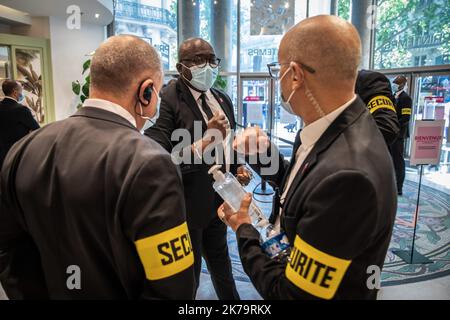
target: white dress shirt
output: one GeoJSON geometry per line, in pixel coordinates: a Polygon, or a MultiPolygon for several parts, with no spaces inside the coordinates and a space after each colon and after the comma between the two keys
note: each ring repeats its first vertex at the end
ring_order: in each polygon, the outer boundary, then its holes
{"type": "MultiPolygon", "coordinates": [[[[280,198],[281,205],[283,205],[288,192],[292,183],[305,160],[313,148],[315,144],[325,132],[328,128],[344,110],[348,107],[355,101],[357,96],[355,95],[352,99],[332,112],[303,128],[300,134],[301,144],[296,153],[295,163],[290,173],[280,198]]],[[[278,215],[275,225],[279,231],[280,219],[280,215],[278,215]]],[[[281,208],[280,213],[281,215],[281,208]]]]}
{"type": "MultiPolygon", "coordinates": [[[[218,112],[220,115],[224,115],[226,119],[228,119],[222,108],[219,103],[210,90],[205,92],[205,94],[207,103],[212,112],[213,115],[218,112]]],[[[224,158],[227,173],[230,169],[230,165],[231,153],[230,154],[231,147],[231,128],[229,127],[226,131],[226,136],[224,140],[223,139],[223,144],[225,159],[224,158]]],[[[200,111],[207,125],[208,122],[208,118],[202,107],[202,101],[201,97],[202,93],[195,90],[189,87],[189,89],[195,101],[196,101],[200,111]]],[[[201,160],[201,149],[200,144],[201,140],[194,142],[195,156],[201,160]]],[[[216,163],[218,159],[219,154],[216,154],[216,163]]]]}
{"type": "Polygon", "coordinates": [[[106,100],[100,99],[86,99],[84,103],[83,102],[83,107],[92,107],[97,108],[111,112],[120,116],[128,121],[135,127],[137,127],[136,121],[134,117],[125,109],[119,105],[115,103],[106,100]]]}

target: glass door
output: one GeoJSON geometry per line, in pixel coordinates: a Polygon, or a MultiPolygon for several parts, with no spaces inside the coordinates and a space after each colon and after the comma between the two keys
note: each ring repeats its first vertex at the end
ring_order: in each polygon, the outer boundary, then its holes
{"type": "Polygon", "coordinates": [[[271,81],[269,77],[241,77],[241,87],[242,89],[241,94],[242,118],[237,120],[243,127],[258,126],[264,130],[270,132],[271,130],[271,100],[272,102],[271,81]]]}
{"type": "Polygon", "coordinates": [[[244,127],[253,126],[258,126],[271,135],[271,139],[278,147],[281,153],[289,160],[292,155],[292,147],[294,143],[297,132],[303,125],[301,119],[286,112],[281,106],[279,89],[277,83],[268,76],[262,75],[257,77],[245,76],[241,76],[241,88],[242,88],[240,100],[241,113],[237,113],[242,115],[238,122],[244,127]]]}
{"type": "Polygon", "coordinates": [[[414,76],[413,111],[413,115],[411,123],[411,133],[414,132],[414,121],[427,119],[438,120],[445,120],[445,125],[440,164],[436,166],[428,166],[424,169],[426,180],[443,188],[450,192],[450,143],[449,139],[450,131],[449,127],[450,119],[450,73],[432,73],[428,74],[422,74],[414,76]]]}

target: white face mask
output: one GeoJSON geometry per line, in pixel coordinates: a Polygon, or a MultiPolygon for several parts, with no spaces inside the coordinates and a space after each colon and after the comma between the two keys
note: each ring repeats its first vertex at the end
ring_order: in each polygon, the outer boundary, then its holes
{"type": "Polygon", "coordinates": [[[293,115],[296,115],[292,108],[292,104],[291,106],[290,101],[292,98],[292,97],[296,91],[297,90],[293,90],[289,97],[287,101],[285,101],[283,95],[281,91],[281,82],[283,79],[288,73],[288,72],[292,70],[290,66],[279,80],[279,86],[281,94],[281,105],[285,111],[293,115]]]}
{"type": "MultiPolygon", "coordinates": [[[[307,87],[306,82],[304,83],[305,87],[305,94],[308,99],[312,105],[315,109],[317,113],[320,117],[324,117],[326,115],[325,114],[318,102],[315,98],[312,93],[307,87]]],[[[281,104],[284,109],[289,113],[293,115],[297,115],[293,110],[290,100],[291,100],[296,91],[297,90],[293,90],[288,99],[285,101],[283,97],[283,94],[281,92],[281,104]]],[[[281,90],[281,83],[282,79],[293,69],[289,67],[280,79],[279,82],[280,92],[281,90]]]]}
{"type": "Polygon", "coordinates": [[[161,99],[158,92],[153,88],[154,94],[156,94],[157,100],[156,110],[155,114],[152,118],[145,116],[144,115],[142,104],[139,101],[140,112],[139,116],[146,121],[144,125],[142,130],[145,130],[155,123],[159,116],[159,114],[161,99]]]}
{"type": "Polygon", "coordinates": [[[191,80],[185,79],[195,88],[200,91],[204,92],[209,90],[214,84],[217,78],[218,72],[218,67],[213,68],[208,64],[204,67],[194,66],[189,68],[182,64],[184,67],[188,68],[191,72],[192,78],[191,80]]]}

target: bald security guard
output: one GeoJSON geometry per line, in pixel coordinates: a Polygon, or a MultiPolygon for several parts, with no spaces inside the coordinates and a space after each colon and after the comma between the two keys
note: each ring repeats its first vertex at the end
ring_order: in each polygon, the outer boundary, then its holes
{"type": "Polygon", "coordinates": [[[366,70],[359,71],[356,83],[355,91],[367,106],[386,142],[387,146],[391,146],[397,138],[400,130],[395,104],[395,100],[392,94],[392,91],[389,79],[384,75],[378,72],[366,70]]]}
{"type": "MultiPolygon", "coordinates": [[[[282,95],[282,105],[288,111],[301,117],[306,125],[297,137],[290,165],[280,167],[277,175],[272,178],[281,189],[281,209],[276,215],[275,227],[285,232],[289,240],[291,252],[288,259],[270,259],[261,249],[259,232],[252,226],[248,211],[251,200],[250,194],[242,203],[240,210],[235,214],[226,204],[219,208],[218,214],[235,230],[241,259],[245,271],[263,298],[268,299],[376,299],[377,290],[367,285],[369,266],[382,268],[390,240],[396,211],[396,199],[393,167],[386,144],[372,116],[364,103],[354,92],[361,52],[361,45],[357,31],[349,22],[334,16],[317,16],[302,21],[291,29],[283,38],[279,50],[279,78],[282,95]]],[[[244,140],[253,137],[244,135],[244,140]]]]}
{"type": "Polygon", "coordinates": [[[160,59],[155,49],[139,38],[131,36],[116,36],[108,39],[96,51],[91,63],[91,84],[90,97],[79,111],[68,119],[51,124],[31,134],[13,147],[6,159],[1,175],[0,242],[0,281],[10,299],[194,299],[193,254],[187,227],[181,177],[169,154],[155,142],[139,133],[145,121],[156,113],[163,76],[160,59]]]}

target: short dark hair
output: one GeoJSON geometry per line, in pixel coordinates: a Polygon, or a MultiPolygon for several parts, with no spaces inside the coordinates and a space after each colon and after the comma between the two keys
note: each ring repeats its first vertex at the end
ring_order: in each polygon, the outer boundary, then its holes
{"type": "Polygon", "coordinates": [[[3,93],[8,96],[12,94],[14,90],[18,89],[20,86],[18,82],[14,80],[7,79],[3,81],[2,87],[3,93]]]}
{"type": "Polygon", "coordinates": [[[405,76],[401,75],[400,75],[396,77],[393,82],[397,84],[402,85],[407,83],[407,78],[405,76]]]}

